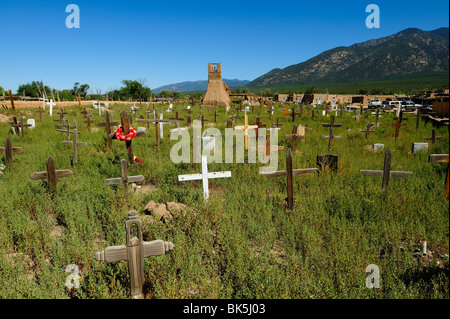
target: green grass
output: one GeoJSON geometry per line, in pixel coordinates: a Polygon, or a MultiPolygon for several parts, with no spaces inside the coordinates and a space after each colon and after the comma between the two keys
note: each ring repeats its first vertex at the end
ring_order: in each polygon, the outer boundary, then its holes
{"type": "MultiPolygon", "coordinates": [[[[335,121],[344,125],[334,131],[343,138],[334,141],[331,153],[339,156],[338,173],[294,176],[294,208],[289,211],[284,208],[286,177],[268,178],[259,174],[260,164],[210,163],[208,171],[232,171],[232,178],[210,179],[211,197],[204,205],[200,181],[178,182],[178,175],[199,172],[189,164],[173,164],[169,158],[170,149],[177,141],[169,140],[168,125],[164,127],[164,138],[158,151],[155,145],[155,127],[151,124],[146,137],[133,140],[134,152],[144,163],[127,168],[129,175],[145,175],[145,182],[157,186],[154,192],[124,196],[120,186],[103,185],[104,178],[120,177],[120,160],[127,157],[124,143],[114,139],[112,149],[107,148],[104,128],[88,133],[77,105],[66,109],[69,123],[83,124],[78,140],[89,144],[78,148],[78,167],[72,167],[72,148],[61,143],[66,137],[55,130],[57,123],[45,115],[43,122],[36,121],[36,129],[26,131],[24,140],[12,134],[9,124],[0,122],[1,138],[11,137],[14,146],[23,147],[24,152],[13,156],[14,163],[6,166],[0,181],[0,298],[131,298],[127,262],[97,262],[93,257],[96,251],[125,243],[125,223],[129,209],[137,209],[143,224],[144,240],[163,239],[174,243],[175,248],[165,255],[145,259],[145,295],[149,298],[449,298],[449,276],[448,259],[440,259],[437,252],[448,254],[449,204],[444,195],[445,164],[428,164],[428,154],[449,152],[448,128],[437,128],[437,134],[445,138],[429,146],[429,152],[411,155],[411,145],[431,135],[432,123],[421,122],[419,132],[415,128],[415,117],[400,129],[400,139],[393,140],[392,114],[383,114],[380,127],[365,140],[365,134],[359,133],[373,117],[356,124],[350,112],[335,121]],[[413,175],[406,179],[391,179],[387,193],[381,190],[381,178],[366,177],[359,173],[360,169],[383,169],[384,152],[375,153],[367,149],[374,143],[383,143],[392,150],[392,170],[413,171],[413,175]],[[150,200],[160,203],[172,201],[183,203],[194,211],[183,216],[178,214],[169,225],[159,221],[152,224],[142,211],[150,200]],[[35,181],[28,178],[31,173],[44,170],[47,156],[54,156],[57,169],[73,169],[73,176],[59,179],[56,192],[52,193],[45,180],[35,181]],[[71,263],[83,268],[79,289],[69,290],[64,285],[67,275],[65,269],[71,263]],[[365,268],[370,264],[379,265],[381,278],[379,289],[367,289],[365,268]],[[421,238],[426,238],[434,257],[424,263],[412,255],[421,238]],[[54,238],[50,233],[57,223],[63,236],[54,238]],[[16,258],[6,256],[17,252],[16,258]]],[[[315,167],[317,155],[328,153],[326,141],[319,137],[329,133],[320,125],[329,119],[318,115],[312,122],[310,110],[294,123],[308,124],[313,130],[307,131],[305,143],[298,142],[293,158],[293,169],[315,167]]],[[[276,107],[282,128],[279,132],[279,144],[286,147],[278,155],[278,170],[285,169],[285,155],[292,142],[283,136],[292,132],[291,118],[287,122],[276,107]]],[[[223,132],[227,118],[224,109],[219,109],[217,126],[223,132]]],[[[113,104],[114,119],[118,121],[121,108],[113,104]]],[[[37,118],[20,108],[15,113],[37,118]]],[[[273,122],[263,115],[261,121],[269,126],[273,122]]],[[[95,112],[91,112],[96,122],[104,122],[95,112]]],[[[256,113],[249,113],[249,123],[254,123],[256,113]]],[[[0,163],[4,163],[4,155],[0,155],[0,163]]],[[[201,108],[194,105],[194,114],[201,108]]],[[[2,113],[11,115],[11,110],[2,113]]]]}

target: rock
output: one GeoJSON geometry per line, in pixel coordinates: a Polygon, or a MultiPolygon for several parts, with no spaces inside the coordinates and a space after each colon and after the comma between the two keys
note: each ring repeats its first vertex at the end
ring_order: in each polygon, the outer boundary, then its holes
{"type": "Polygon", "coordinates": [[[154,210],[157,205],[154,201],[150,201],[149,204],[148,202],[144,209],[145,212],[149,212],[150,213],[154,210]]]}
{"type": "Polygon", "coordinates": [[[57,225],[53,227],[49,235],[50,235],[50,237],[54,238],[54,239],[58,237],[61,237],[62,235],[62,230],[60,226],[57,225]]]}
{"type": "Polygon", "coordinates": [[[186,215],[186,207],[184,204],[180,203],[171,202],[167,202],[166,204],[168,209],[172,215],[176,215],[178,213],[182,213],[183,217],[187,216],[186,215]]]}

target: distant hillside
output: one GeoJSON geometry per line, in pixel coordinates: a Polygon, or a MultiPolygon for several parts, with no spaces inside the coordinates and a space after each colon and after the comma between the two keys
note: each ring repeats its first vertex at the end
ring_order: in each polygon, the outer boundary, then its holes
{"type": "MultiPolygon", "coordinates": [[[[200,80],[198,81],[189,81],[178,83],[166,85],[153,89],[152,90],[153,93],[159,93],[164,90],[171,91],[183,92],[192,91],[205,91],[207,88],[208,80],[200,80]]],[[[245,85],[251,82],[247,80],[229,79],[223,79],[227,86],[231,88],[240,87],[245,85]]]]}
{"type": "Polygon", "coordinates": [[[338,47],[324,52],[304,62],[289,66],[283,69],[274,69],[254,80],[245,86],[251,89],[264,88],[297,87],[329,84],[380,81],[399,79],[409,79],[417,77],[432,77],[444,75],[448,76],[449,70],[449,29],[448,27],[426,32],[416,28],[410,28],[390,36],[354,44],[348,47],[338,47]]]}

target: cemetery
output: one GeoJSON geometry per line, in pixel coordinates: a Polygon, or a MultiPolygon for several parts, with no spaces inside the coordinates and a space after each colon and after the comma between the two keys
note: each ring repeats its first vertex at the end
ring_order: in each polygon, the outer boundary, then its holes
{"type": "Polygon", "coordinates": [[[220,64],[210,64],[208,69],[215,79],[210,85],[217,93],[206,95],[207,103],[180,100],[172,103],[157,102],[89,101],[56,102],[52,99],[35,102],[15,102],[11,92],[0,121],[0,212],[0,298],[163,299],[230,299],[234,298],[299,299],[343,298],[448,298],[449,174],[448,154],[449,148],[448,127],[411,112],[338,107],[333,111],[326,105],[274,102],[248,107],[224,98],[228,89],[215,74],[221,70],[220,64]],[[376,264],[382,275],[379,289],[366,289],[366,266],[376,264]],[[188,161],[174,162],[170,154],[182,138],[189,139],[188,161]],[[76,285],[64,283],[75,268],[76,285]],[[225,142],[230,136],[231,156],[225,142]]]}

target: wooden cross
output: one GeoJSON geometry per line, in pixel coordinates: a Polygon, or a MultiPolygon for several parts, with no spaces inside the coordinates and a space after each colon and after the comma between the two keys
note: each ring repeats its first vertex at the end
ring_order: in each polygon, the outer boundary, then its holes
{"type": "Polygon", "coordinates": [[[67,129],[57,129],[56,131],[62,132],[63,134],[67,134],[67,141],[70,141],[70,135],[71,133],[76,134],[81,134],[81,132],[79,132],[75,129],[78,128],[77,123],[76,125],[76,120],[74,120],[74,127],[70,126],[70,124],[64,125],[67,129]],[[75,130],[72,131],[70,130],[71,128],[75,130]]]}
{"type": "Polygon", "coordinates": [[[395,178],[404,178],[408,177],[413,174],[413,172],[397,171],[391,171],[391,152],[390,148],[388,148],[385,154],[384,165],[383,171],[379,170],[360,170],[361,173],[366,176],[375,177],[381,177],[383,178],[382,183],[382,190],[384,191],[387,189],[389,182],[390,177],[395,178]]]}
{"type": "Polygon", "coordinates": [[[11,126],[13,129],[14,134],[17,135],[19,134],[19,126],[20,126],[18,122],[16,117],[14,116],[13,115],[13,120],[12,122],[8,122],[11,126]]]}
{"type": "Polygon", "coordinates": [[[394,120],[398,120],[399,118],[399,121],[401,124],[402,120],[408,120],[408,118],[403,118],[403,111],[400,111],[398,116],[397,117],[393,117],[394,120]]]}
{"type": "Polygon", "coordinates": [[[184,118],[179,118],[178,115],[178,111],[175,112],[176,116],[174,118],[170,118],[168,119],[177,121],[177,124],[180,120],[184,120],[184,118]]]}
{"type": "Polygon", "coordinates": [[[258,117],[256,117],[255,122],[256,123],[250,125],[255,125],[257,126],[256,131],[256,139],[260,138],[259,137],[259,128],[266,128],[266,124],[264,124],[260,122],[259,111],[258,112],[258,117]]]}
{"type": "Polygon", "coordinates": [[[21,147],[12,147],[12,141],[10,138],[6,138],[5,145],[5,147],[0,147],[0,155],[1,153],[5,153],[5,155],[6,163],[11,164],[12,164],[13,159],[12,157],[13,153],[21,153],[23,152],[23,148],[21,147]]]}
{"type": "Polygon", "coordinates": [[[51,98],[50,101],[51,102],[45,103],[50,106],[49,113],[50,117],[52,117],[53,110],[53,106],[57,105],[56,104],[56,102],[55,104],[51,98]]]}
{"type": "Polygon", "coordinates": [[[278,128],[278,129],[283,125],[279,123],[279,119],[277,118],[276,124],[274,123],[272,123],[272,128],[278,128]]]}
{"type": "Polygon", "coordinates": [[[292,122],[296,121],[295,120],[295,115],[301,115],[300,113],[296,113],[295,110],[295,104],[292,108],[290,115],[292,116],[292,122]]]}
{"type": "Polygon", "coordinates": [[[64,124],[64,115],[68,113],[66,112],[64,112],[64,108],[62,107],[61,106],[61,111],[56,114],[60,114],[59,119],[54,119],[54,121],[59,121],[59,124],[64,124]]]}
{"type": "Polygon", "coordinates": [[[329,141],[328,145],[328,149],[331,150],[331,146],[333,138],[334,139],[341,139],[341,136],[334,136],[334,127],[339,127],[343,125],[334,123],[334,115],[331,115],[330,123],[322,123],[322,126],[325,127],[330,127],[329,135],[321,135],[321,138],[324,139],[328,139],[329,141]]]}
{"type": "MultiPolygon", "coordinates": [[[[24,117],[22,116],[20,117],[20,121],[18,124],[17,121],[14,116],[13,118],[14,122],[12,125],[10,121],[11,126],[15,127],[16,128],[20,128],[21,138],[24,138],[24,128],[32,126],[31,124],[24,124],[24,117]]],[[[17,132],[17,129],[16,130],[17,132]]]]}
{"type": "MultiPolygon", "coordinates": [[[[430,153],[428,162],[431,163],[449,163],[449,154],[431,154],[430,153]]],[[[447,173],[445,181],[445,195],[447,200],[449,200],[449,185],[450,175],[449,177],[450,169],[450,164],[447,164],[447,173]]]]}
{"type": "Polygon", "coordinates": [[[42,122],[42,114],[43,110],[41,110],[41,106],[39,104],[39,110],[34,112],[39,112],[40,116],[40,122],[42,122]]]}
{"type": "Polygon", "coordinates": [[[244,130],[244,136],[245,150],[248,150],[248,129],[256,129],[259,127],[256,125],[248,125],[248,117],[246,114],[244,117],[244,126],[235,126],[234,129],[240,129],[244,130]]]}
{"type": "Polygon", "coordinates": [[[76,123],[74,120],[75,127],[73,131],[73,140],[71,141],[63,141],[63,144],[68,145],[72,145],[73,147],[73,165],[74,167],[77,163],[77,147],[80,146],[87,146],[87,143],[85,142],[77,142],[77,138],[78,134],[76,127],[76,123]]]}
{"type": "Polygon", "coordinates": [[[420,121],[421,115],[420,109],[418,107],[416,110],[416,114],[411,114],[413,115],[408,114],[409,117],[414,117],[415,115],[416,119],[416,130],[420,129],[419,128],[420,121]]]}
{"type": "Polygon", "coordinates": [[[375,117],[376,117],[375,122],[375,129],[377,129],[379,125],[383,124],[382,123],[378,123],[378,121],[381,116],[379,113],[380,111],[378,107],[377,110],[375,117]]]}
{"type": "Polygon", "coordinates": [[[209,119],[205,119],[203,114],[201,114],[201,127],[203,130],[204,126],[204,121],[209,121],[209,119]]]}
{"type": "Polygon", "coordinates": [[[441,140],[444,138],[441,136],[436,136],[436,132],[434,128],[432,131],[432,137],[426,137],[425,140],[431,140],[433,145],[434,143],[435,145],[435,141],[437,140],[441,140]]]}
{"type": "Polygon", "coordinates": [[[69,176],[73,174],[71,170],[56,170],[55,167],[54,159],[50,156],[49,156],[46,161],[46,171],[32,173],[29,177],[33,180],[37,180],[47,178],[48,182],[49,185],[55,189],[56,189],[57,182],[57,178],[60,178],[69,176]]]}
{"type": "Polygon", "coordinates": [[[396,123],[392,123],[388,124],[391,126],[395,126],[395,139],[397,139],[399,135],[399,130],[400,126],[406,126],[406,124],[402,123],[401,122],[401,114],[400,112],[400,116],[396,118],[397,120],[397,122],[396,123]]]}
{"type": "Polygon", "coordinates": [[[105,122],[101,123],[97,123],[97,126],[105,126],[106,130],[107,137],[107,145],[109,148],[112,144],[112,142],[110,138],[109,137],[111,134],[111,126],[115,126],[119,125],[119,122],[117,121],[112,121],[112,114],[110,120],[110,115],[108,111],[106,111],[104,112],[105,122]]]}
{"type": "Polygon", "coordinates": [[[288,115],[292,114],[291,113],[291,111],[289,111],[287,106],[285,106],[285,111],[281,111],[279,112],[285,114],[286,120],[288,120],[288,115]]]}
{"type": "MultiPolygon", "coordinates": [[[[126,135],[129,133],[129,118],[128,114],[125,110],[120,113],[121,119],[121,125],[123,134],[126,135]]],[[[132,146],[132,139],[125,142],[128,155],[128,158],[131,164],[134,164],[134,156],[132,146]]],[[[136,132],[136,134],[135,138],[143,137],[146,136],[146,133],[142,131],[138,132],[136,132]]],[[[111,133],[108,137],[108,139],[116,139],[115,134],[116,133],[111,133]]],[[[146,121],[144,120],[139,120],[142,121],[146,121]]]]}
{"type": "Polygon", "coordinates": [[[130,107],[131,112],[133,112],[135,117],[136,117],[136,114],[139,108],[140,107],[138,107],[134,105],[130,107]]]}
{"type": "Polygon", "coordinates": [[[303,126],[303,130],[300,126],[294,125],[293,130],[293,134],[287,135],[285,135],[285,139],[292,139],[292,152],[295,152],[296,148],[296,140],[304,140],[305,138],[305,129],[303,126]],[[303,131],[304,132],[299,132],[299,128],[303,131]]]}
{"type": "Polygon", "coordinates": [[[21,98],[17,96],[13,96],[12,93],[12,92],[13,91],[9,90],[9,97],[5,97],[5,100],[8,99],[11,101],[12,110],[14,111],[15,110],[14,101],[15,100],[21,98]]]}
{"type": "Polygon", "coordinates": [[[360,130],[361,133],[365,133],[366,137],[364,138],[368,139],[369,135],[370,134],[368,133],[375,132],[374,130],[370,130],[370,129],[372,126],[373,125],[369,123],[368,125],[367,123],[367,126],[365,130],[360,130]]]}
{"type": "MultiPolygon", "coordinates": [[[[44,94],[42,98],[40,98],[38,99],[43,101],[42,105],[43,103],[43,110],[45,111],[46,100],[47,102],[48,100],[45,96],[44,94]]],[[[35,81],[36,85],[37,85],[37,84],[35,81]]]]}
{"type": "Polygon", "coordinates": [[[268,163],[272,151],[284,150],[284,146],[271,145],[270,142],[270,135],[267,135],[265,145],[263,145],[256,147],[251,148],[251,151],[255,151],[262,152],[263,154],[263,163],[268,163]]]}
{"type": "Polygon", "coordinates": [[[115,178],[105,179],[104,182],[105,185],[123,184],[124,189],[127,189],[129,183],[133,183],[143,181],[145,179],[143,175],[132,176],[128,176],[127,167],[127,162],[124,158],[121,161],[121,177],[119,178],[115,178]]]}
{"type": "Polygon", "coordinates": [[[162,132],[162,124],[168,124],[174,122],[176,122],[176,120],[164,120],[163,118],[163,114],[161,113],[159,121],[157,118],[158,116],[157,108],[155,111],[155,119],[138,119],[135,121],[139,122],[150,123],[154,123],[155,125],[155,131],[156,145],[158,150],[159,148],[159,142],[160,136],[159,129],[161,126],[161,134],[162,132]]]}
{"type": "Polygon", "coordinates": [[[202,158],[202,174],[198,174],[178,175],[178,180],[181,181],[198,180],[202,180],[203,182],[203,191],[204,199],[207,201],[209,197],[209,184],[208,179],[213,178],[220,178],[231,177],[231,171],[219,172],[208,172],[207,165],[207,156],[203,155],[202,158]]]}
{"type": "Polygon", "coordinates": [[[294,204],[293,189],[293,175],[299,175],[312,174],[319,170],[317,168],[297,169],[292,169],[292,158],[290,149],[288,149],[286,156],[286,170],[284,171],[266,172],[262,172],[259,174],[269,177],[287,176],[287,195],[288,193],[287,202],[287,208],[292,209],[294,204]]]}
{"type": "Polygon", "coordinates": [[[81,99],[84,99],[84,97],[82,97],[81,98],[80,93],[78,93],[78,98],[79,106],[81,106],[81,99]]]}
{"type": "Polygon", "coordinates": [[[88,109],[87,111],[86,109],[86,121],[83,122],[86,123],[87,123],[88,132],[92,131],[91,130],[91,123],[95,123],[95,121],[93,120],[91,120],[89,113],[88,109]]]}
{"type": "Polygon", "coordinates": [[[143,293],[143,288],[145,280],[144,271],[144,258],[163,255],[168,251],[174,248],[173,242],[165,242],[161,240],[156,240],[148,242],[143,240],[142,228],[142,224],[139,219],[138,214],[135,210],[128,211],[128,218],[125,223],[126,235],[126,244],[119,246],[112,246],[108,247],[104,250],[95,253],[94,258],[98,261],[115,262],[123,260],[127,261],[130,279],[131,293],[132,297],[135,299],[142,297],[143,293]]]}

